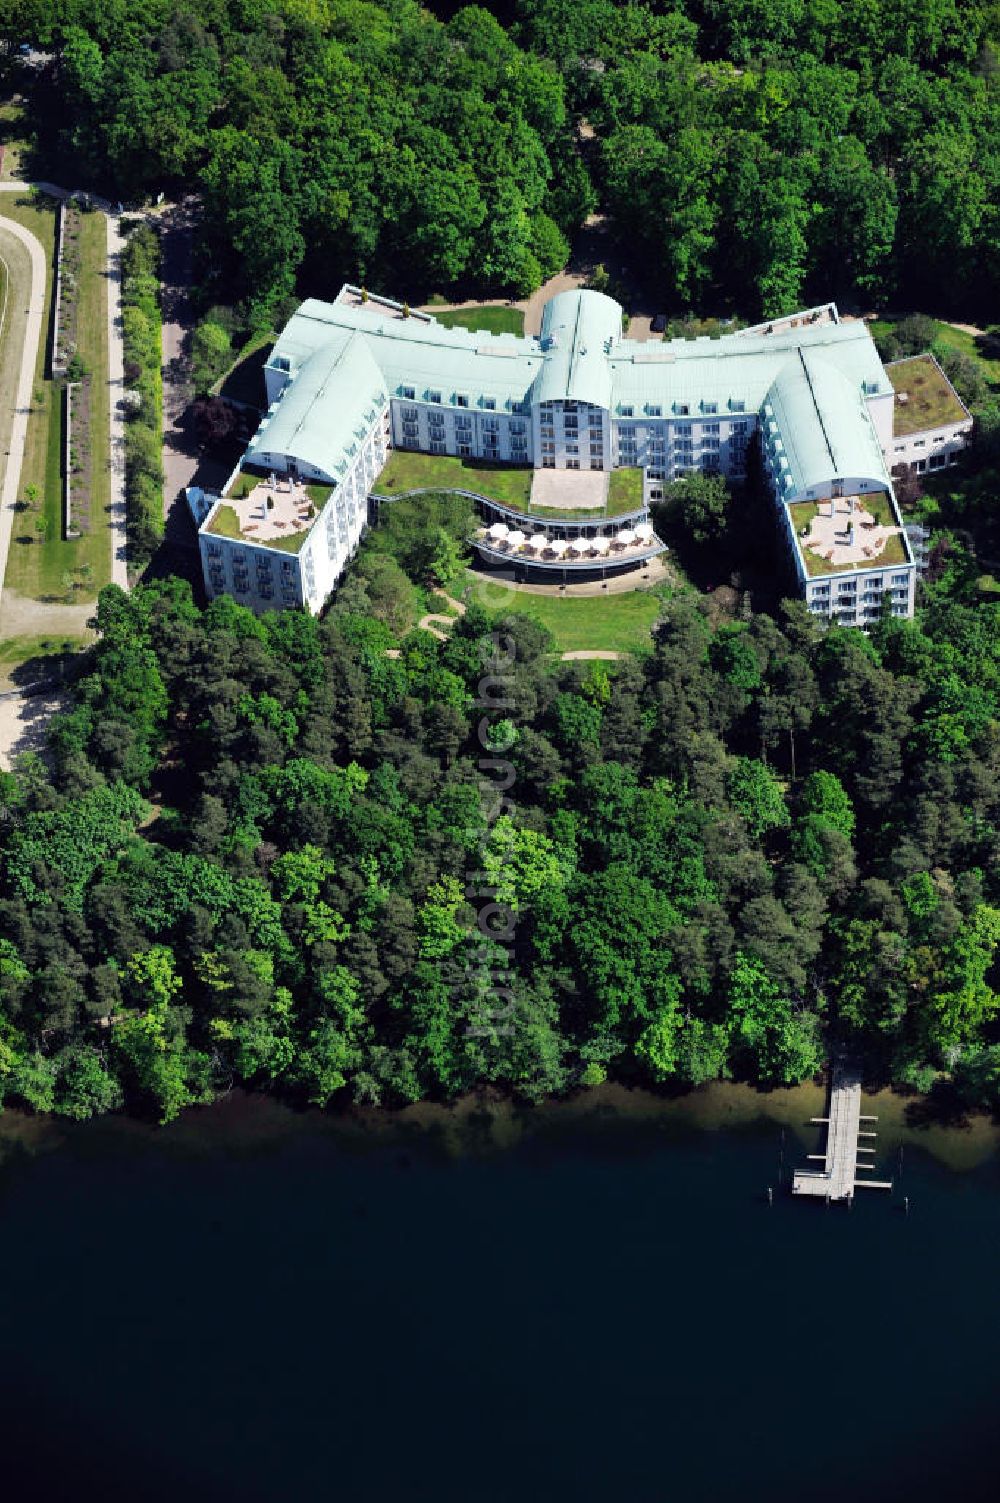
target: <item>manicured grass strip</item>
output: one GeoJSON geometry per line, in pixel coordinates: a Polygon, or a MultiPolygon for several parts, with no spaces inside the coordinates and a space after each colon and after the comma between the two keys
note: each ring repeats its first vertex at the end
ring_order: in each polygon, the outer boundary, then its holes
{"type": "Polygon", "coordinates": [[[611,471],[609,478],[608,505],[608,515],[616,515],[626,512],[640,510],[643,504],[643,471],[638,468],[619,468],[611,471]]]}
{"type": "Polygon", "coordinates": [[[375,492],[389,495],[419,488],[445,491],[459,489],[476,492],[507,506],[523,510],[528,508],[534,471],[531,467],[494,466],[452,456],[423,454],[395,449],[374,485],[375,492]]]}
{"type": "Polygon", "coordinates": [[[19,496],[23,504],[34,494],[38,497],[15,517],[5,582],[7,587],[36,600],[89,602],[110,578],[111,554],[109,505],[109,396],[107,384],[106,220],[97,210],[81,215],[81,267],[78,296],[77,334],[79,356],[91,374],[90,529],[76,540],[63,538],[62,454],[63,402],[59,385],[46,379],[46,338],[50,332],[56,210],[55,201],[41,196],[4,195],[0,200],[0,216],[12,218],[32,232],[42,245],[47,258],[45,336],[40,342],[19,496]]]}
{"type": "Polygon", "coordinates": [[[471,308],[442,311],[430,309],[437,321],[447,327],[459,327],[496,334],[524,335],[524,314],[522,310],[503,306],[479,306],[471,308]]]}
{"type": "Polygon", "coordinates": [[[602,594],[588,597],[532,594],[521,591],[508,591],[506,603],[501,598],[502,586],[469,572],[465,582],[471,586],[471,600],[477,600],[477,590],[484,587],[489,610],[526,615],[546,626],[555,636],[553,651],[560,653],[580,650],[643,651],[651,649],[651,632],[660,614],[664,596],[663,586],[615,594],[602,594]]]}

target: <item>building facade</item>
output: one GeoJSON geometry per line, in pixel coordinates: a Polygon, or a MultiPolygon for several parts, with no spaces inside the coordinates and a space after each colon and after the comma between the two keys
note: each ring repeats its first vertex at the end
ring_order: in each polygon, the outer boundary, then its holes
{"type": "MultiPolygon", "coordinates": [[[[803,596],[816,613],[861,626],[871,620],[871,597],[889,595],[893,612],[912,614],[915,571],[886,466],[896,395],[864,323],[842,323],[833,304],[720,337],[643,343],[625,338],[621,306],[605,295],[581,289],[558,294],[544,306],[540,335],[519,337],[444,327],[431,316],[346,285],[332,304],[308,299],[285,327],[264,369],[268,408],[239,468],[219,499],[200,500],[200,542],[208,594],[231,591],[255,609],[297,603],[320,610],[356,547],[367,517],[367,499],[390,447],[474,461],[570,472],[641,471],[641,507],[631,515],[648,531],[647,510],[670,482],[697,471],[743,479],[750,436],[759,429],[775,502],[803,596]],[[307,504],[302,489],[329,488],[307,504]]],[[[534,554],[536,568],[561,567],[539,536],[518,546],[534,554]]],[[[595,550],[617,541],[612,533],[596,538],[595,550]]]]}

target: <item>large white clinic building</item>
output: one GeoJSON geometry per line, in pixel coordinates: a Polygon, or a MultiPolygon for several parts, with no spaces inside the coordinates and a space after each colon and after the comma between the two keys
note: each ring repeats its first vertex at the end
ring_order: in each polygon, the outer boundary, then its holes
{"type": "MultiPolygon", "coordinates": [[[[719,337],[639,342],[625,338],[621,306],[608,296],[584,289],[557,294],[545,306],[539,335],[520,337],[446,327],[430,315],[346,285],[334,302],[304,301],[277,340],[264,370],[267,409],[242,461],[220,496],[192,493],[207,592],[227,592],[256,610],[296,604],[321,610],[353,554],[368,519],[368,499],[391,449],[563,472],[629,469],[642,473],[636,509],[617,521],[649,540],[648,508],[667,484],[696,470],[743,478],[750,436],[758,429],[778,513],[802,595],[815,613],[862,627],[878,615],[887,594],[897,615],[913,614],[915,566],[897,509],[887,465],[892,449],[896,395],[864,323],[841,320],[832,304],[719,337]]],[[[566,569],[565,537],[581,535],[575,566],[585,568],[617,542],[613,528],[533,517],[530,507],[511,511],[509,534],[524,544],[484,543],[479,552],[509,561],[520,548],[533,569],[566,569]],[[564,542],[544,549],[562,527],[564,542]]],[[[505,511],[491,501],[490,516],[505,511]]]]}

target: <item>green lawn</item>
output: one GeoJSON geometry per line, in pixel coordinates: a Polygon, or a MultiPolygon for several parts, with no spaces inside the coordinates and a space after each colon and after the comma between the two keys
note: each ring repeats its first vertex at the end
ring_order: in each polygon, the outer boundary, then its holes
{"type": "Polygon", "coordinates": [[[4,147],[2,168],[0,168],[0,179],[7,181],[22,178],[24,162],[29,146],[27,139],[27,124],[22,103],[9,100],[0,104],[0,143],[4,147]]]}
{"type": "Polygon", "coordinates": [[[438,322],[446,327],[460,327],[497,334],[524,335],[524,314],[520,309],[504,306],[478,306],[471,308],[441,311],[431,307],[431,311],[438,322]]]}
{"type": "Polygon", "coordinates": [[[489,611],[508,611],[529,616],[545,625],[555,636],[554,650],[559,653],[582,650],[643,651],[651,647],[651,629],[658,618],[666,590],[663,585],[617,594],[604,594],[588,597],[531,594],[523,591],[504,590],[503,585],[467,570],[463,581],[454,581],[448,592],[461,596],[464,587],[469,589],[471,601],[481,600],[489,611]]]}
{"type": "MultiPolygon", "coordinates": [[[[106,225],[104,215],[94,212],[82,215],[78,337],[79,354],[91,373],[91,486],[90,531],[75,540],[64,540],[61,453],[63,406],[60,387],[46,378],[46,338],[40,340],[19,496],[24,502],[28,485],[37,487],[38,505],[20,510],[14,520],[5,584],[22,595],[41,600],[71,600],[75,603],[88,603],[109,580],[111,570],[109,444],[109,397],[107,378],[106,225]],[[83,588],[68,592],[64,578],[89,566],[90,573],[83,588]],[[36,524],[40,518],[46,523],[43,543],[36,524]]],[[[8,217],[27,227],[41,243],[47,258],[45,334],[50,330],[55,232],[55,202],[40,196],[33,202],[18,195],[4,195],[0,202],[0,216],[8,217]]]]}
{"type": "Polygon", "coordinates": [[[12,676],[13,670],[31,665],[31,671],[17,677],[23,683],[26,676],[32,681],[49,677],[57,678],[67,668],[75,655],[88,645],[93,637],[69,637],[59,633],[46,635],[12,637],[0,640],[0,685],[5,687],[13,683],[12,676]]]}
{"type": "Polygon", "coordinates": [[[888,365],[886,370],[895,391],[906,393],[906,403],[895,400],[893,412],[894,435],[901,437],[927,428],[964,421],[966,413],[940,368],[930,355],[913,357],[888,365]]]}
{"type": "Polygon", "coordinates": [[[608,514],[612,515],[641,510],[643,503],[643,471],[639,468],[618,468],[612,470],[609,477],[608,514]]]}
{"type": "Polygon", "coordinates": [[[383,495],[398,494],[413,489],[451,490],[460,489],[476,492],[507,506],[524,510],[528,507],[534,470],[530,467],[494,465],[453,457],[394,450],[372,489],[383,495]]]}

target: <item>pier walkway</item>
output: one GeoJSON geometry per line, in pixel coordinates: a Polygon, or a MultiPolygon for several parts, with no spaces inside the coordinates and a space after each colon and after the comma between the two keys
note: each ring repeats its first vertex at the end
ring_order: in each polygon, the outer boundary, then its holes
{"type": "Polygon", "coordinates": [[[875,1153],[874,1142],[867,1146],[859,1142],[861,1138],[875,1140],[876,1132],[863,1124],[877,1123],[877,1117],[862,1115],[861,1110],[861,1081],[858,1072],[840,1061],[834,1064],[831,1084],[829,1117],[811,1119],[827,1125],[826,1153],[809,1155],[809,1159],[822,1161],[823,1168],[796,1170],[793,1179],[793,1194],[816,1196],[832,1201],[851,1201],[856,1188],[892,1189],[892,1182],[858,1177],[858,1172],[871,1172],[875,1165],[858,1157],[875,1153]]]}

